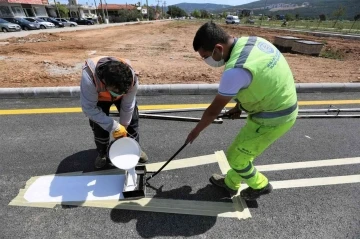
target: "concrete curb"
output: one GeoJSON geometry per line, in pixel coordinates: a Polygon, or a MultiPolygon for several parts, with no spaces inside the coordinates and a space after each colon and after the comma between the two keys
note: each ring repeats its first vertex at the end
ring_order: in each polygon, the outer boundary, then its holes
{"type": "MultiPolygon", "coordinates": [[[[0,88],[0,99],[38,98],[78,98],[80,95],[80,86],[74,86],[72,87],[39,87],[17,88],[0,88]]],[[[162,85],[140,85],[138,93],[139,96],[173,95],[212,95],[217,93],[218,84],[166,84],[162,85]]],[[[335,92],[339,93],[344,92],[360,92],[360,83],[300,83],[295,85],[298,93],[314,93],[318,92],[327,93],[335,92]]]]}
{"type": "MultiPolygon", "coordinates": [[[[345,34],[333,32],[319,31],[311,31],[296,29],[291,29],[275,28],[267,27],[263,26],[265,27],[259,27],[261,28],[271,30],[275,30],[292,32],[299,33],[304,33],[315,36],[320,37],[332,37],[344,39],[356,40],[360,40],[360,35],[358,34],[345,34]]],[[[257,27],[256,25],[255,27],[257,27]]]]}

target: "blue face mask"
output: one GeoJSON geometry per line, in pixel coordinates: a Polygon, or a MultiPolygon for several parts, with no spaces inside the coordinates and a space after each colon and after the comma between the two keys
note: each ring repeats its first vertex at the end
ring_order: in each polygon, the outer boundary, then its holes
{"type": "Polygon", "coordinates": [[[113,97],[117,97],[122,96],[111,91],[109,91],[110,93],[113,97]]]}

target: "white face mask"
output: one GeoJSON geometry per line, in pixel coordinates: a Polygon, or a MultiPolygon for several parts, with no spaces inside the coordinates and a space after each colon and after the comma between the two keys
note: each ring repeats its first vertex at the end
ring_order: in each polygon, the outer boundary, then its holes
{"type": "Polygon", "coordinates": [[[222,57],[221,55],[221,60],[219,61],[214,60],[213,57],[214,52],[215,48],[212,53],[212,56],[208,57],[204,59],[205,63],[207,63],[209,66],[214,67],[220,67],[226,64],[225,63],[225,62],[223,58],[223,52],[221,53],[222,57]]]}

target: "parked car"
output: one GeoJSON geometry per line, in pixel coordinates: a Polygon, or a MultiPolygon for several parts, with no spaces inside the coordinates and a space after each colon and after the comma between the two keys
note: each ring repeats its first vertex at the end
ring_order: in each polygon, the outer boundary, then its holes
{"type": "Polygon", "coordinates": [[[40,24],[40,28],[42,29],[55,28],[55,25],[53,23],[45,21],[45,20],[38,18],[27,17],[25,18],[24,19],[30,22],[40,23],[38,24],[40,24]]]}
{"type": "Polygon", "coordinates": [[[62,18],[55,18],[56,20],[64,24],[64,26],[67,26],[74,27],[79,25],[75,22],[70,21],[62,18]]]}
{"type": "Polygon", "coordinates": [[[21,27],[17,24],[12,23],[0,18],[0,30],[4,32],[8,32],[21,31],[21,27]]]}
{"type": "Polygon", "coordinates": [[[24,30],[39,30],[40,28],[40,24],[35,22],[30,22],[22,18],[17,17],[15,18],[2,18],[5,20],[9,22],[14,23],[20,25],[20,27],[24,30]]]}
{"type": "Polygon", "coordinates": [[[70,18],[70,21],[76,22],[77,24],[82,25],[94,25],[95,23],[94,21],[83,18],[70,18]]]}
{"type": "Polygon", "coordinates": [[[50,22],[54,24],[55,26],[56,27],[60,27],[58,28],[64,27],[64,24],[63,23],[58,21],[54,18],[48,17],[37,17],[48,22],[50,22]]]}
{"type": "Polygon", "coordinates": [[[240,24],[240,18],[239,20],[238,16],[236,16],[228,15],[226,18],[226,24],[240,24]]]}

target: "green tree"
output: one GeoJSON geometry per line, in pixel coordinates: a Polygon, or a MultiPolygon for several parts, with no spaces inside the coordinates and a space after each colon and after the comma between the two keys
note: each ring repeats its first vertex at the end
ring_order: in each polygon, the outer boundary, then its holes
{"type": "Polygon", "coordinates": [[[287,21],[293,21],[295,19],[294,15],[288,13],[288,14],[285,15],[286,22],[287,21]]]}
{"type": "Polygon", "coordinates": [[[69,10],[66,6],[60,4],[60,2],[57,2],[56,5],[56,10],[58,15],[61,15],[57,17],[63,18],[67,18],[69,15],[68,16],[69,10]]]}
{"type": "Polygon", "coordinates": [[[320,14],[319,17],[320,21],[326,21],[326,15],[324,14],[320,14]]]}
{"type": "Polygon", "coordinates": [[[167,14],[171,15],[173,17],[183,17],[187,16],[187,13],[182,9],[176,6],[168,6],[168,9],[167,14]]]}
{"type": "Polygon", "coordinates": [[[201,16],[200,11],[198,10],[194,10],[191,14],[192,16],[196,18],[200,18],[201,16]]]}
{"type": "Polygon", "coordinates": [[[349,31],[350,32],[357,21],[360,20],[360,14],[356,14],[358,15],[354,16],[354,21],[349,31]]]}
{"type": "Polygon", "coordinates": [[[209,18],[210,16],[209,12],[203,9],[204,10],[200,10],[201,19],[202,18],[209,18]]]}
{"type": "Polygon", "coordinates": [[[319,21],[316,29],[318,29],[320,25],[323,21],[326,21],[326,15],[324,14],[320,14],[319,17],[319,21]]]}
{"type": "Polygon", "coordinates": [[[341,4],[338,9],[334,11],[333,15],[337,18],[336,19],[334,23],[333,28],[335,27],[340,17],[344,15],[346,10],[345,11],[345,6],[344,8],[341,4]]]}
{"type": "Polygon", "coordinates": [[[227,13],[225,12],[223,12],[222,15],[223,18],[226,18],[227,17],[227,13]]]}

